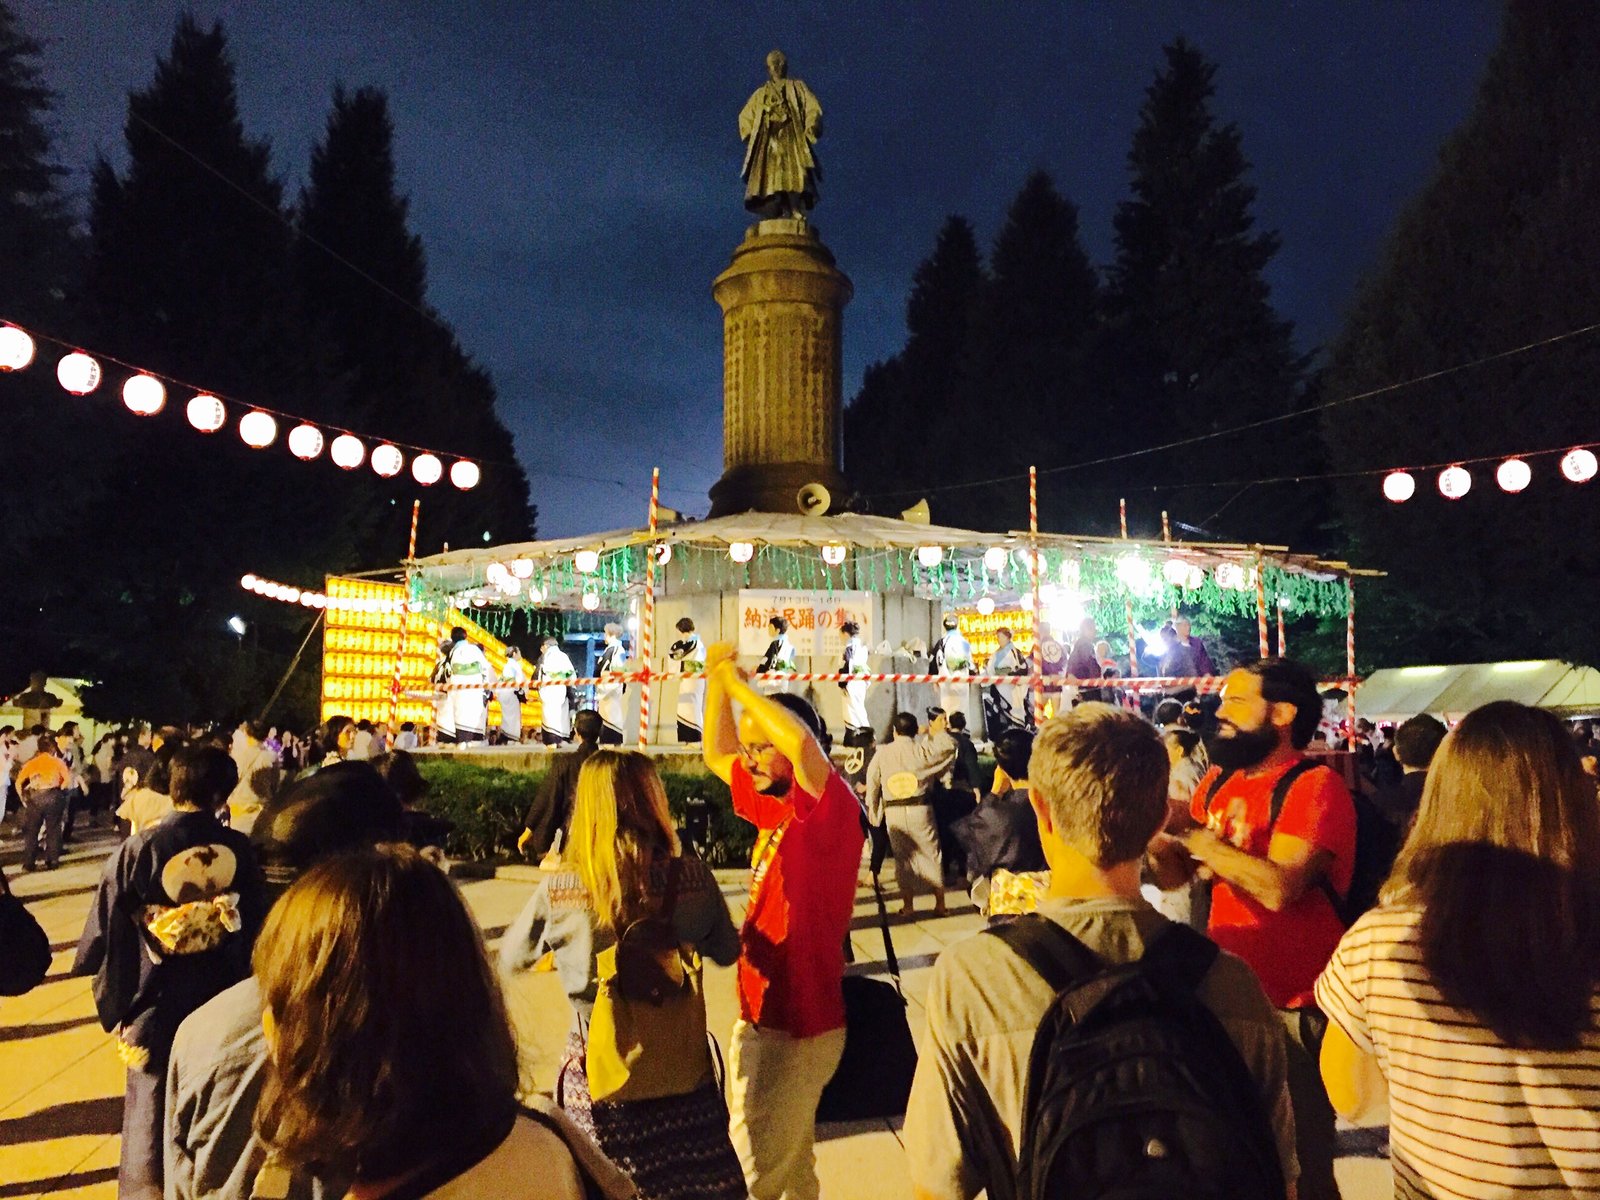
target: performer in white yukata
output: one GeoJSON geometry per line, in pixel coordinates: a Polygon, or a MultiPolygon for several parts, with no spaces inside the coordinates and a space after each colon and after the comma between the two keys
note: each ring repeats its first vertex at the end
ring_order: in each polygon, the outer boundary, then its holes
{"type": "Polygon", "coordinates": [[[450,744],[456,742],[456,730],[450,693],[443,687],[450,681],[450,654],[454,643],[449,637],[440,640],[436,662],[430,675],[430,680],[434,687],[433,695],[435,739],[438,744],[450,744]]]}
{"type": "MultiPolygon", "coordinates": [[[[621,745],[625,742],[624,729],[626,717],[626,683],[618,681],[598,683],[595,688],[596,704],[603,722],[600,743],[604,745],[621,745]]],[[[629,659],[621,638],[622,628],[613,622],[604,625],[604,639],[603,648],[596,662],[596,675],[603,676],[608,673],[626,671],[629,659]]]]}
{"type": "MultiPolygon", "coordinates": [[[[702,740],[705,679],[683,679],[679,681],[676,711],[677,739],[680,744],[698,743],[702,740]]],[[[706,648],[691,618],[683,617],[675,624],[680,637],[669,647],[669,657],[680,664],[680,669],[686,674],[703,673],[706,665],[706,648]]]]}
{"type": "Polygon", "coordinates": [[[497,681],[502,685],[495,689],[495,698],[500,706],[500,730],[505,739],[512,742],[520,741],[522,730],[522,702],[529,676],[519,648],[515,646],[508,646],[506,660],[497,681]]]}
{"type": "Polygon", "coordinates": [[[572,716],[568,698],[569,683],[576,675],[572,661],[564,652],[554,637],[546,637],[543,642],[537,673],[542,712],[540,738],[547,746],[570,742],[572,731],[572,716]]]}
{"type": "MultiPolygon", "coordinates": [[[[988,673],[994,675],[1009,675],[1018,677],[1018,682],[1007,685],[992,685],[990,690],[995,702],[996,715],[1005,726],[1011,727],[1031,724],[1031,707],[1028,701],[1028,683],[1029,665],[1014,642],[1012,631],[1005,626],[997,630],[998,647],[989,664],[988,673]]],[[[990,730],[991,740],[999,734],[996,730],[990,730]]]]}
{"type": "MultiPolygon", "coordinates": [[[[931,655],[932,674],[942,676],[970,674],[972,659],[970,644],[960,631],[957,616],[948,613],[943,619],[944,634],[934,646],[931,655]]],[[[938,687],[939,705],[947,715],[958,712],[966,714],[970,697],[970,685],[966,683],[940,683],[938,687]]]]}
{"type": "MultiPolygon", "coordinates": [[[[773,636],[756,672],[797,672],[795,653],[788,634],[789,626],[788,620],[780,615],[769,618],[768,627],[773,636]]],[[[791,691],[789,681],[763,681],[761,689],[770,694],[791,691]]]]}
{"type": "MultiPolygon", "coordinates": [[[[874,733],[866,707],[866,698],[869,686],[865,679],[850,679],[839,683],[844,694],[845,746],[861,747],[873,745],[874,733]]],[[[845,621],[839,628],[848,638],[843,649],[841,673],[852,676],[864,676],[869,673],[868,651],[860,636],[860,625],[853,621],[845,621]]]]}
{"type": "Polygon", "coordinates": [[[487,736],[487,712],[489,689],[492,674],[489,662],[482,648],[469,639],[464,628],[458,627],[452,629],[453,646],[449,657],[451,685],[479,684],[475,687],[452,686],[449,695],[457,743],[483,742],[487,736]]]}

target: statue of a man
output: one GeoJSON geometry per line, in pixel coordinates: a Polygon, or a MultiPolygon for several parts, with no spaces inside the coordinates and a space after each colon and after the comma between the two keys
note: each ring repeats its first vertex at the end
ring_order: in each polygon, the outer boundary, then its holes
{"type": "Polygon", "coordinates": [[[747,146],[741,173],[746,182],[745,208],[764,217],[785,217],[803,220],[818,198],[819,166],[812,148],[821,134],[821,107],[816,97],[801,80],[788,78],[786,57],[776,49],[765,57],[770,79],[750,97],[739,116],[739,131],[747,146]]]}

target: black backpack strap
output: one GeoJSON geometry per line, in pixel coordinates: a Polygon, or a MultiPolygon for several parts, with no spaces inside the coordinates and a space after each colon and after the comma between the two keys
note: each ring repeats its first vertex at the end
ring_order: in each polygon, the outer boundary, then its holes
{"type": "Polygon", "coordinates": [[[1219,950],[1215,943],[1186,925],[1171,922],[1148,942],[1140,962],[1141,966],[1173,989],[1191,993],[1196,991],[1216,960],[1219,950]]]}
{"type": "Polygon", "coordinates": [[[1216,778],[1212,781],[1205,794],[1205,804],[1208,810],[1222,786],[1233,776],[1235,770],[1231,768],[1221,770],[1216,778]]]}
{"type": "Polygon", "coordinates": [[[1021,915],[1009,923],[989,927],[986,932],[1000,939],[1034,969],[1058,994],[1101,973],[1105,965],[1084,944],[1054,922],[1036,913],[1021,915]]]}
{"type": "MultiPolygon", "coordinates": [[[[1269,833],[1274,830],[1294,784],[1303,776],[1314,770],[1332,770],[1324,764],[1318,763],[1309,758],[1303,758],[1280,776],[1271,795],[1269,821],[1269,833]]],[[[1318,876],[1315,886],[1329,901],[1336,915],[1347,926],[1352,923],[1346,910],[1346,898],[1338,892],[1324,872],[1318,876]]]]}

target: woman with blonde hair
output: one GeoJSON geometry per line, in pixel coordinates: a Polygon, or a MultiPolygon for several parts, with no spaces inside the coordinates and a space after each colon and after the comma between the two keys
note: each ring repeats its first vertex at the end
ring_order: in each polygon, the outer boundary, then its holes
{"type": "Polygon", "coordinates": [[[1347,931],[1315,992],[1330,1022],[1322,1053],[1322,1074],[1335,1108],[1355,1119],[1388,1107],[1397,1196],[1512,1197],[1600,1196],[1600,1027],[1600,806],[1565,727],[1556,716],[1513,702],[1495,702],[1473,711],[1445,738],[1430,768],[1415,824],[1379,904],[1347,931]]]}
{"type": "Polygon", "coordinates": [[[273,1156],[259,1178],[267,1181],[276,1164],[348,1188],[354,1200],[414,1200],[476,1196],[578,1200],[595,1193],[625,1198],[632,1187],[560,1114],[518,1110],[516,1047],[497,984],[472,917],[444,874],[410,847],[394,845],[334,857],[304,874],[274,906],[254,950],[254,969],[261,988],[268,1055],[255,1126],[273,1156]]]}
{"type": "Polygon", "coordinates": [[[738,936],[714,876],[700,860],[682,852],[662,783],[651,760],[638,752],[600,749],[580,768],[564,867],[548,877],[502,939],[501,966],[507,974],[552,963],[571,1001],[575,1018],[556,1086],[557,1101],[633,1179],[641,1196],[654,1200],[740,1200],[748,1194],[728,1133],[727,1114],[707,1044],[698,955],[727,966],[739,956],[738,936]],[[653,997],[639,1001],[633,982],[641,970],[656,977],[653,997]]]}

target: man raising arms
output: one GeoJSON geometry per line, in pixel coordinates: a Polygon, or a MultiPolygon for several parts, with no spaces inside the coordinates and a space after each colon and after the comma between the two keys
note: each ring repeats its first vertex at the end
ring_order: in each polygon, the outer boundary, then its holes
{"type": "Polygon", "coordinates": [[[729,1045],[731,1135],[754,1200],[813,1200],[819,1193],[814,1156],[815,1114],[822,1091],[836,1070],[844,1047],[843,948],[852,912],[863,840],[856,797],[821,745],[821,723],[807,702],[786,694],[764,696],[754,690],[736,663],[733,645],[717,644],[706,654],[709,673],[703,753],[709,769],[730,786],[734,811],[759,829],[737,973],[740,1012],[729,1045]]]}

